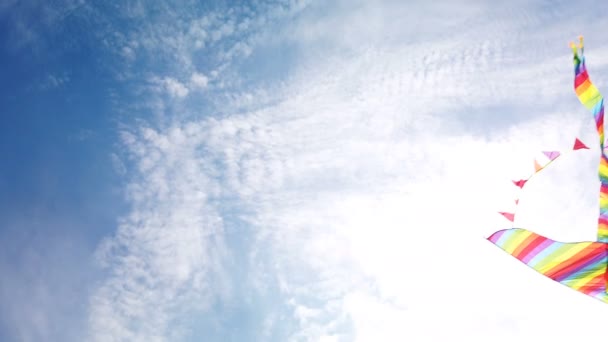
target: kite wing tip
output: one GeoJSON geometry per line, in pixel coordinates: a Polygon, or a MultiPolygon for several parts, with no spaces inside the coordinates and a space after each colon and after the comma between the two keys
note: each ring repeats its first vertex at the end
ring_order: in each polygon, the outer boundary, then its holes
{"type": "Polygon", "coordinates": [[[506,231],[511,230],[509,229],[501,229],[503,230],[499,230],[493,233],[488,237],[485,239],[495,244],[497,237],[498,237],[504,233],[506,231]]]}

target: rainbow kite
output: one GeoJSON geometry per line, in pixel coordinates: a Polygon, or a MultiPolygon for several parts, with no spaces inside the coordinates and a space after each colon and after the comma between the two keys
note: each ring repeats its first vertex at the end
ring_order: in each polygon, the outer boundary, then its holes
{"type": "MultiPolygon", "coordinates": [[[[536,271],[564,285],[604,302],[608,303],[607,283],[608,276],[608,157],[605,150],[603,97],[589,79],[585,63],[583,40],[581,35],[579,45],[571,43],[573,53],[575,77],[574,86],[577,97],[584,106],[593,113],[598,133],[601,150],[601,156],[599,168],[600,191],[598,229],[598,238],[596,242],[582,242],[566,243],[555,241],[525,229],[514,228],[497,231],[487,239],[536,271]]],[[[563,154],[558,151],[549,151],[541,154],[534,162],[534,173],[527,179],[514,181],[515,185],[522,189],[528,180],[563,154]]],[[[589,148],[576,138],[572,151],[589,148]]],[[[500,212],[507,220],[514,221],[515,212],[500,212]]]]}

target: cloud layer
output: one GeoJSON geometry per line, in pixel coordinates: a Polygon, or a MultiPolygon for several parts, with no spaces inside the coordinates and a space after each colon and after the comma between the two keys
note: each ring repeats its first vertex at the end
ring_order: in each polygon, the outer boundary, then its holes
{"type": "MultiPolygon", "coordinates": [[[[544,149],[568,149],[576,135],[593,147],[596,138],[592,122],[573,94],[571,60],[566,42],[583,32],[588,39],[588,61],[598,87],[605,85],[608,51],[597,33],[606,27],[594,15],[600,5],[559,3],[545,7],[521,1],[501,5],[480,1],[463,1],[458,4],[419,4],[390,1],[340,1],[330,4],[303,1],[261,2],[257,5],[196,7],[194,2],[163,1],[150,8],[135,0],[120,6],[124,26],[104,22],[104,9],[87,3],[76,13],[102,25],[97,38],[114,63],[109,69],[127,90],[114,104],[121,113],[134,112],[121,128],[121,148],[111,158],[127,179],[128,214],[122,217],[115,233],[105,238],[95,253],[103,274],[88,299],[87,336],[93,341],[240,340],[280,341],[489,340],[564,340],[596,337],[606,309],[594,301],[539,276],[484,240],[491,232],[509,226],[496,212],[510,208],[515,194],[511,180],[530,171],[534,154],[544,149]]],[[[597,191],[595,150],[573,154],[530,185],[516,223],[561,241],[594,239],[597,191]]]]}

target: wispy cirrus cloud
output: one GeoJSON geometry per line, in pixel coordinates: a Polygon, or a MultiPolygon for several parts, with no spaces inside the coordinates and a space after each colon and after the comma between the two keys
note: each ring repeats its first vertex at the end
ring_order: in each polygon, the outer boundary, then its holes
{"type": "Polygon", "coordinates": [[[100,262],[108,267],[109,277],[97,290],[91,299],[90,330],[92,340],[130,339],[134,341],[176,339],[184,332],[170,323],[189,311],[206,307],[230,285],[223,280],[225,254],[223,226],[221,218],[209,202],[213,196],[214,186],[206,176],[208,166],[198,160],[196,128],[173,129],[169,135],[159,134],[151,129],[143,130],[136,135],[124,137],[134,157],[138,159],[136,172],[131,174],[132,180],[128,193],[133,208],[131,212],[120,224],[116,236],[104,242],[98,252],[100,262]]]}
{"type": "MultiPolygon", "coordinates": [[[[125,166],[131,180],[127,191],[132,210],[120,223],[115,236],[107,238],[98,250],[98,260],[106,269],[108,277],[94,292],[90,299],[89,336],[92,340],[124,339],[135,340],[173,340],[188,337],[192,328],[181,324],[189,316],[208,309],[219,302],[231,302],[234,275],[228,268],[234,261],[235,255],[226,247],[225,224],[225,207],[218,205],[225,194],[221,182],[223,170],[219,168],[212,156],[218,153],[205,147],[207,139],[212,139],[218,127],[211,122],[171,123],[170,128],[132,127],[122,136],[128,160],[115,155],[114,162],[125,166]]],[[[148,95],[162,93],[169,95],[154,101],[156,108],[168,110],[167,118],[171,119],[172,104],[184,108],[178,101],[186,101],[188,96],[213,86],[214,79],[221,76],[216,70],[202,72],[192,66],[191,59],[195,52],[180,43],[182,39],[180,25],[171,26],[153,25],[164,33],[157,36],[150,30],[135,34],[132,55],[147,61],[142,68],[135,70],[132,76],[151,75],[148,95]],[[155,67],[164,58],[184,63],[161,73],[155,67]]],[[[213,44],[231,44],[228,38],[238,29],[224,23],[207,32],[211,37],[200,48],[213,44]]],[[[198,18],[185,20],[187,27],[197,21],[222,23],[224,19],[214,19],[214,13],[198,18]]],[[[222,56],[218,57],[225,69],[236,55],[222,56]]],[[[259,26],[234,24],[244,29],[259,30],[259,26]]],[[[247,37],[241,34],[239,46],[245,46],[247,37]]]]}

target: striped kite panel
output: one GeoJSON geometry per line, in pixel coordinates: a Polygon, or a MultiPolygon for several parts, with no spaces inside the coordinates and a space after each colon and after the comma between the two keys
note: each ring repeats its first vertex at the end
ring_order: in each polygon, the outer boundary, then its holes
{"type": "Polygon", "coordinates": [[[608,296],[606,292],[606,269],[608,265],[608,243],[596,242],[586,242],[566,243],[555,241],[525,229],[515,228],[498,231],[487,239],[534,270],[564,285],[602,301],[608,303],[608,296]]]}

